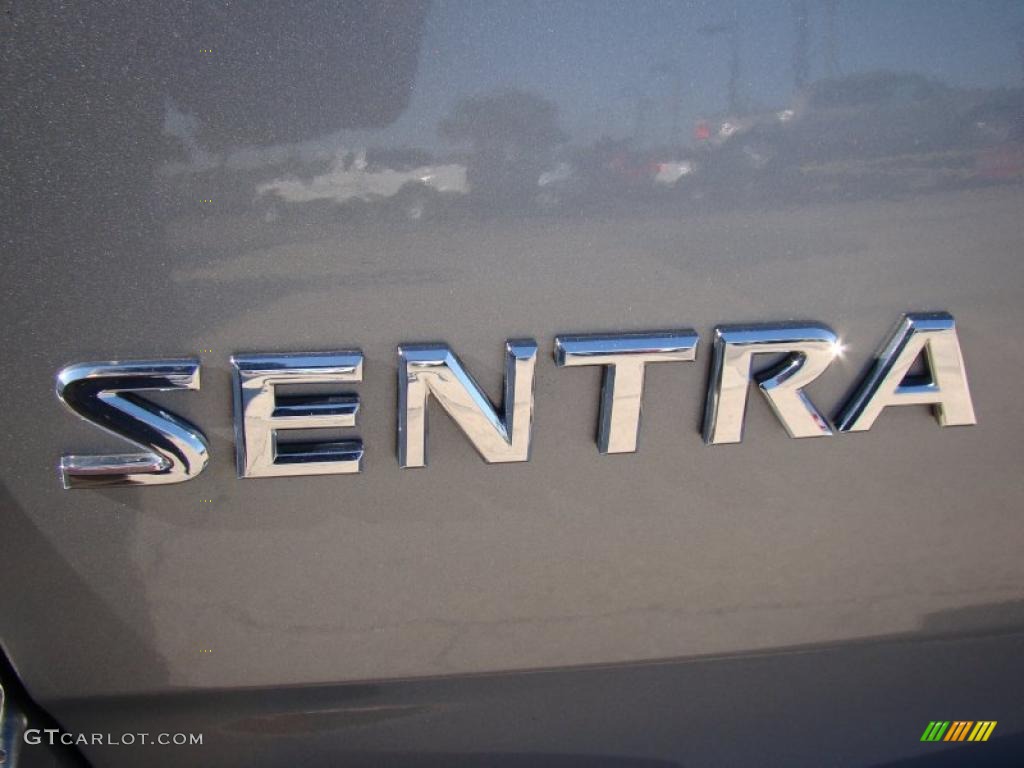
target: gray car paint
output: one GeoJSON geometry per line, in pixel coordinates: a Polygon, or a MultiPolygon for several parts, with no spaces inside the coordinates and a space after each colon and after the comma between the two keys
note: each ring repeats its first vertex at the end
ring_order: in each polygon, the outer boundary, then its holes
{"type": "MultiPolygon", "coordinates": [[[[94,764],[294,764],[308,749],[310,761],[511,764],[613,758],[638,764],[879,764],[936,750],[916,740],[934,717],[997,718],[999,738],[1020,737],[1024,713],[1012,693],[1024,620],[1019,437],[1024,411],[1015,381],[1022,369],[1022,189],[1019,183],[890,184],[812,199],[794,193],[754,197],[743,183],[717,190],[713,200],[680,196],[546,215],[493,198],[426,222],[377,217],[351,227],[341,215],[259,224],[244,211],[157,205],[164,95],[180,90],[188,62],[160,48],[141,75],[102,54],[130,30],[154,40],[175,22],[134,7],[101,13],[14,7],[6,47],[4,153],[13,181],[5,191],[2,325],[4,420],[0,639],[30,693],[71,732],[205,729],[208,741],[192,752],[85,747],[94,764]],[[717,324],[803,319],[829,324],[848,349],[809,390],[816,404],[833,414],[903,311],[945,310],[956,316],[978,419],[976,427],[940,429],[926,408],[889,408],[870,433],[791,441],[762,401],[751,401],[742,445],[705,447],[699,437],[712,329],[717,324]],[[366,355],[360,432],[368,450],[361,476],[240,480],[235,477],[229,358],[235,352],[317,351],[352,347],[366,355]],[[202,359],[202,391],[155,399],[202,427],[212,445],[212,463],[199,478],[178,486],[66,492],[55,478],[60,453],[119,450],[121,445],[59,407],[52,377],[67,362],[197,355],[202,359]],[[398,343],[444,340],[494,399],[500,394],[504,341],[533,336],[541,344],[531,462],[487,466],[440,411],[431,420],[429,468],[400,471],[395,458],[395,351],[398,343]],[[557,370],[549,354],[555,333],[630,331],[693,326],[703,337],[696,364],[654,366],[648,374],[639,452],[600,456],[594,442],[600,372],[557,370]],[[773,714],[745,739],[736,735],[766,708],[773,714]],[[850,721],[838,732],[824,715],[850,721]]],[[[391,99],[358,126],[372,137],[415,100],[419,80],[384,68],[391,99]]],[[[421,11],[394,5],[373,18],[384,29],[421,11]]],[[[234,129],[210,127],[209,146],[230,145],[234,129]]],[[[346,4],[344,14],[365,21],[368,7],[346,4]]],[[[420,49],[415,29],[399,47],[420,49]]],[[[314,137],[277,133],[280,144],[314,137]]]]}

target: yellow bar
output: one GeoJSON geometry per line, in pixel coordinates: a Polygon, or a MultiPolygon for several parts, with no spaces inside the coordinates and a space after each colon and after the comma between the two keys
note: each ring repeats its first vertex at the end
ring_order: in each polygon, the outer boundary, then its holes
{"type": "Polygon", "coordinates": [[[975,726],[967,740],[970,741],[976,741],[980,735],[985,729],[987,726],[987,721],[978,721],[975,726]]]}
{"type": "Polygon", "coordinates": [[[992,721],[983,736],[980,740],[983,741],[987,741],[998,721],[992,721]]]}

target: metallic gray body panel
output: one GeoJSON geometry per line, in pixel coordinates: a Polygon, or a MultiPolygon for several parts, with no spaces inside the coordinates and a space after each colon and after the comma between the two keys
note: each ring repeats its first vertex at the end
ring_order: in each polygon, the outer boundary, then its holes
{"type": "MultiPolygon", "coordinates": [[[[877,189],[844,176],[835,195],[805,195],[784,175],[779,196],[751,197],[748,185],[656,199],[624,192],[611,203],[550,213],[471,194],[435,219],[306,215],[261,223],[219,201],[211,185],[235,183],[227,167],[197,176],[176,209],[160,191],[162,100],[135,101],[134,85],[113,93],[134,118],[96,118],[68,93],[47,103],[43,77],[21,53],[35,45],[51,68],[69,67],[72,34],[50,30],[48,12],[31,10],[19,21],[28,43],[6,40],[5,108],[58,114],[79,146],[7,126],[3,138],[14,184],[4,194],[2,282],[3,446],[0,464],[0,640],[32,696],[74,732],[184,723],[208,733],[212,746],[188,755],[187,764],[287,764],[309,744],[311,766],[347,749],[353,761],[434,753],[531,759],[558,753],[710,766],[756,754],[771,732],[776,764],[877,765],[914,754],[926,721],[942,715],[999,719],[998,737],[1024,733],[1024,714],[1006,689],[1019,674],[1019,632],[1024,629],[1024,476],[1019,448],[1024,412],[1018,381],[1024,368],[1024,186],[990,179],[916,186],[897,174],[877,189]],[[815,405],[834,418],[903,312],[945,311],[955,316],[978,424],[942,429],[925,406],[886,408],[869,432],[792,440],[762,397],[750,396],[741,444],[705,446],[700,436],[714,327],[797,321],[828,325],[845,350],[806,390],[815,405]],[[239,479],[235,467],[230,356],[256,349],[282,353],[359,348],[363,357],[358,430],[365,449],[360,475],[239,479]],[[211,462],[197,479],[171,486],[63,490],[56,469],[61,454],[117,453],[124,445],[68,414],[53,395],[53,376],[71,362],[198,357],[203,367],[200,392],[154,394],[151,399],[203,429],[211,462]],[[503,390],[505,341],[516,337],[539,342],[529,462],[488,464],[435,402],[430,407],[429,467],[401,470],[396,458],[397,346],[443,340],[495,403],[503,390]],[[656,328],[693,328],[702,336],[695,364],[647,366],[638,452],[603,455],[594,449],[602,369],[559,369],[551,355],[556,334],[626,334],[656,328]],[[773,718],[742,739],[761,695],[773,718]],[[381,681],[469,674],[487,677],[387,684],[381,681]],[[490,675],[612,664],[613,669],[490,675]],[[880,741],[842,751],[880,728],[880,741]],[[138,134],[141,146],[109,148],[138,134]],[[262,690],[257,705],[238,689],[262,690]]],[[[357,140],[399,143],[384,131],[407,100],[411,112],[447,93],[472,92],[456,63],[421,71],[459,9],[441,2],[425,16],[419,78],[357,140]]],[[[517,11],[505,5],[473,15],[503,68],[501,18],[517,11]]],[[[133,752],[85,751],[100,764],[131,764],[133,752]]],[[[172,83],[189,62],[170,58],[161,76],[172,83]]],[[[508,63],[506,84],[534,87],[520,71],[508,63]]],[[[434,120],[413,138],[439,147],[434,120]]],[[[1001,73],[972,75],[977,85],[1002,86],[1001,73]]],[[[165,752],[145,760],[170,766],[186,753],[165,752]]],[[[653,3],[645,10],[654,26],[668,9],[653,3]]],[[[906,68],[914,70],[921,49],[906,48],[906,68]]]]}

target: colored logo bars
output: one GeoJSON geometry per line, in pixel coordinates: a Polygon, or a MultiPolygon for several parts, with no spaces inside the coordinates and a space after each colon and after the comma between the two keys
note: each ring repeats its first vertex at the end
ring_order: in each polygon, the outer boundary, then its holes
{"type": "Polygon", "coordinates": [[[968,741],[977,742],[988,741],[998,721],[931,721],[920,738],[922,742],[935,742],[939,741],[958,742],[968,741]]]}

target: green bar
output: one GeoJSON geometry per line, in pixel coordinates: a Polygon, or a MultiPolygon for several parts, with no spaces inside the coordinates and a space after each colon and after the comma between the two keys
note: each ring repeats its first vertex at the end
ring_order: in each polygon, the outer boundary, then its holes
{"type": "Polygon", "coordinates": [[[930,721],[924,732],[921,737],[920,741],[930,741],[929,735],[932,730],[939,724],[935,721],[930,721]]]}
{"type": "Polygon", "coordinates": [[[940,741],[945,734],[950,724],[950,721],[945,721],[941,723],[941,724],[933,735],[930,741],[940,741]]]}

